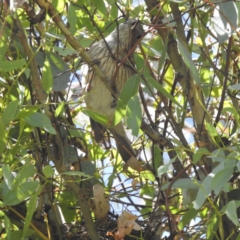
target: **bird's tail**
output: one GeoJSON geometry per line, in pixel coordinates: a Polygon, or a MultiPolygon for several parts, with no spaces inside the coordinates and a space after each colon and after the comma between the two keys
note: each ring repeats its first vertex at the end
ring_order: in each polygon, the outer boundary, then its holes
{"type": "Polygon", "coordinates": [[[110,131],[113,135],[114,139],[115,139],[118,151],[124,161],[125,162],[126,162],[131,159],[129,158],[136,157],[136,154],[131,145],[130,141],[127,136],[122,123],[120,122],[115,126],[109,129],[110,131]]]}

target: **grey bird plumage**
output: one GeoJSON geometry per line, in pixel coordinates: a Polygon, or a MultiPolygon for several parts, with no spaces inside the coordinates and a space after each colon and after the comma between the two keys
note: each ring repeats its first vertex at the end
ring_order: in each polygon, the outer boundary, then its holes
{"type": "MultiPolygon", "coordinates": [[[[105,75],[106,75],[109,86],[113,89],[115,96],[119,96],[126,82],[134,73],[134,61],[131,53],[129,56],[129,51],[133,52],[136,42],[143,36],[144,31],[140,22],[135,19],[130,19],[123,23],[119,24],[114,31],[107,36],[104,41],[103,39],[95,43],[90,47],[89,52],[94,61],[95,60],[105,75]],[[125,59],[119,68],[118,65],[124,59],[125,59]]],[[[83,76],[85,80],[85,101],[88,109],[91,109],[102,114],[106,115],[111,123],[115,112],[116,99],[99,77],[88,66],[88,70],[83,71],[83,76]]],[[[113,127],[108,128],[114,137],[116,142],[117,148],[122,158],[126,162],[136,155],[125,132],[122,122],[113,127]]],[[[101,141],[106,127],[98,123],[91,119],[91,124],[94,135],[97,142],[101,141]]]]}

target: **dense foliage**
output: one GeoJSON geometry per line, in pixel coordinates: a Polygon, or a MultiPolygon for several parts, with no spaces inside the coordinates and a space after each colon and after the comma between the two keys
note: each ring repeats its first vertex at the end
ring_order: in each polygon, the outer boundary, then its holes
{"type": "Polygon", "coordinates": [[[166,1],[148,0],[142,1],[120,0],[54,0],[8,1],[0,1],[0,154],[1,166],[0,199],[1,203],[0,218],[0,229],[1,239],[156,239],[239,239],[240,174],[239,132],[240,64],[239,17],[240,3],[236,1],[186,1],[178,0],[166,1]],[[94,42],[104,38],[120,23],[131,17],[140,19],[146,33],[134,54],[136,73],[127,82],[118,100],[114,121],[110,123],[106,116],[87,109],[84,102],[82,74],[83,66],[88,64],[96,74],[104,80],[104,75],[99,66],[89,55],[87,49],[94,42]],[[137,171],[124,164],[116,149],[116,144],[111,134],[105,131],[103,143],[94,142],[88,116],[105,125],[123,121],[128,135],[142,165],[142,171],[137,171]]]}

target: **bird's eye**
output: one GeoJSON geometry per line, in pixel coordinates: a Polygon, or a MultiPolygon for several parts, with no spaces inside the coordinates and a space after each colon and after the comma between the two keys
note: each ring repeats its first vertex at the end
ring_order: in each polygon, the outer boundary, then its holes
{"type": "Polygon", "coordinates": [[[131,26],[133,26],[137,23],[135,21],[131,23],[131,26]]]}

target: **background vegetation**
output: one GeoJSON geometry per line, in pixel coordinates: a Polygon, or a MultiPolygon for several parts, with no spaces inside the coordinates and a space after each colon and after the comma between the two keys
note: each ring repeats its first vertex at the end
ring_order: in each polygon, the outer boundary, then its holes
{"type": "MultiPolygon", "coordinates": [[[[239,61],[240,47],[238,23],[240,3],[236,1],[188,1],[176,0],[168,1],[146,0],[141,2],[128,0],[95,0],[51,1],[39,0],[27,1],[0,1],[0,157],[1,161],[0,206],[0,229],[1,239],[162,239],[240,239],[239,227],[240,185],[239,104],[240,76],[239,61]],[[104,117],[86,110],[82,96],[81,66],[93,63],[86,50],[93,42],[109,34],[116,27],[116,21],[123,22],[129,17],[138,18],[142,21],[146,34],[134,55],[137,73],[127,86],[120,97],[125,111],[123,119],[134,148],[139,154],[139,158],[150,170],[138,172],[126,167],[116,151],[114,139],[108,133],[103,144],[96,144],[93,140],[87,115],[104,122],[104,117]]],[[[95,64],[92,69],[101,76],[101,69],[95,64]]]]}

